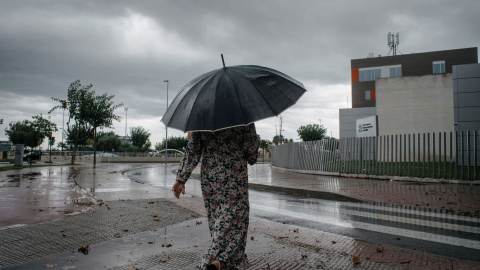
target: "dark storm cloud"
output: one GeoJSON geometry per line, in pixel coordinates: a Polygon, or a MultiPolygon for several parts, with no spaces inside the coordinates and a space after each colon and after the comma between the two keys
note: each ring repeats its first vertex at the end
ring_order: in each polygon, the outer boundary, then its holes
{"type": "MultiPolygon", "coordinates": [[[[304,83],[310,92],[292,108],[292,113],[284,113],[284,126],[289,138],[296,138],[296,128],[319,120],[338,137],[338,108],[346,107],[346,100],[350,92],[350,59],[365,58],[369,53],[384,55],[388,53],[387,32],[400,32],[400,52],[407,53],[452,49],[478,46],[480,33],[478,13],[480,1],[267,1],[30,1],[0,1],[0,88],[3,103],[0,112],[7,122],[24,119],[40,113],[45,114],[53,104],[50,97],[65,97],[70,83],[78,79],[85,85],[91,83],[98,94],[108,93],[115,96],[116,103],[123,102],[128,109],[128,123],[137,126],[150,123],[145,127],[155,134],[153,142],[162,140],[164,127],[158,122],[166,109],[166,84],[164,80],[169,79],[169,102],[188,81],[205,72],[221,67],[220,53],[224,54],[227,65],[254,64],[278,69],[304,83]],[[32,106],[32,99],[39,103],[32,106]]],[[[262,137],[269,138],[274,134],[274,126],[279,120],[274,119],[258,124],[262,137]]],[[[123,134],[125,127],[123,121],[114,125],[118,133],[123,134]]],[[[59,113],[52,115],[52,121],[62,122],[59,113]]],[[[122,107],[117,114],[126,115],[122,107]]]]}

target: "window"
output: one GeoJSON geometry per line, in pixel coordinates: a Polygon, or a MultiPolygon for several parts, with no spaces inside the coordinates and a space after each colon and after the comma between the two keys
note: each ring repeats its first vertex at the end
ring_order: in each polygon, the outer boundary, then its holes
{"type": "Polygon", "coordinates": [[[369,91],[365,91],[365,100],[373,100],[377,99],[375,97],[375,90],[367,90],[369,91]]]}
{"type": "Polygon", "coordinates": [[[433,62],[433,74],[440,74],[445,73],[445,61],[437,61],[433,62]]]}
{"type": "Polygon", "coordinates": [[[360,70],[359,73],[359,81],[372,81],[378,78],[381,78],[381,69],[375,68],[377,69],[368,69],[360,70]]]}
{"type": "Polygon", "coordinates": [[[390,69],[390,77],[400,77],[402,76],[402,72],[401,67],[393,67],[391,68],[390,69]]]}

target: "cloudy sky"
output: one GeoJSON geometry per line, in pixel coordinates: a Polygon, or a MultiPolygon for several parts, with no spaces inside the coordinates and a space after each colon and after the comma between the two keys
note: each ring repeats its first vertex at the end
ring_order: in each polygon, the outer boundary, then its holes
{"type": "MultiPolygon", "coordinates": [[[[325,125],[329,134],[338,138],[339,128],[338,109],[351,107],[350,59],[366,58],[369,53],[388,55],[387,32],[400,32],[399,52],[404,54],[480,46],[480,0],[464,1],[366,1],[300,0],[296,1],[264,0],[221,1],[193,0],[108,1],[92,0],[73,1],[1,0],[0,8],[0,118],[4,119],[0,134],[0,140],[8,140],[4,130],[10,122],[28,119],[37,114],[46,115],[55,104],[50,97],[65,98],[69,84],[78,79],[84,85],[92,84],[97,94],[115,95],[114,102],[125,104],[115,112],[123,118],[114,124],[114,132],[124,136],[127,121],[128,128],[142,126],[151,133],[152,146],[165,138],[165,127],[160,121],[167,107],[167,86],[164,80],[169,80],[169,103],[188,81],[208,71],[222,67],[220,54],[224,55],[227,66],[250,64],[269,67],[287,74],[303,83],[308,91],[295,105],[282,114],[284,137],[299,141],[297,130],[300,126],[315,123],[325,125]],[[125,107],[129,110],[126,118],[125,107]]],[[[274,135],[280,132],[280,118],[271,118],[257,123],[257,131],[262,138],[271,140],[274,135]]],[[[61,111],[51,113],[51,118],[61,129],[63,116],[61,111]]],[[[181,136],[182,132],[169,129],[169,136],[181,136]]],[[[54,135],[58,143],[62,137],[60,131],[54,135]]]]}

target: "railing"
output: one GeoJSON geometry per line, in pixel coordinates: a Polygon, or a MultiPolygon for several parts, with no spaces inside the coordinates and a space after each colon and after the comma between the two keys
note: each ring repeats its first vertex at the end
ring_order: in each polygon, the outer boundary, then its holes
{"type": "MultiPolygon", "coordinates": [[[[101,152],[97,151],[97,156],[104,157],[164,157],[165,153],[164,152],[155,154],[139,152],[101,152]]],[[[72,156],[73,151],[52,151],[52,156],[72,156]]],[[[94,152],[92,151],[77,151],[76,154],[77,157],[88,156],[92,156],[93,158],[94,152]]],[[[169,149],[168,153],[168,157],[178,157],[183,156],[183,153],[177,151],[172,149],[172,150],[169,149]]],[[[42,151],[42,156],[50,155],[50,151],[42,151]]]]}
{"type": "Polygon", "coordinates": [[[318,141],[291,143],[275,146],[272,150],[272,165],[278,167],[289,169],[305,171],[318,171],[337,174],[358,174],[384,176],[394,176],[424,178],[449,179],[480,180],[480,154],[479,143],[480,135],[478,131],[464,131],[462,132],[445,132],[414,134],[388,135],[375,137],[357,138],[330,139],[318,141]]]}

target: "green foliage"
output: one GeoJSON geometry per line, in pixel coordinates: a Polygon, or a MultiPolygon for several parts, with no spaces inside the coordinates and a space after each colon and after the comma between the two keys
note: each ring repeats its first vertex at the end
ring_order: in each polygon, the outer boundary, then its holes
{"type": "Polygon", "coordinates": [[[321,140],[326,137],[326,132],[327,132],[326,128],[323,127],[323,125],[313,124],[314,125],[310,124],[306,126],[301,126],[297,131],[298,134],[302,141],[310,141],[321,140]]]}
{"type": "Polygon", "coordinates": [[[34,148],[40,145],[46,137],[50,135],[53,132],[58,130],[56,124],[46,119],[41,115],[33,116],[33,120],[27,120],[14,122],[10,122],[8,127],[5,129],[5,133],[13,144],[22,144],[26,147],[34,148]]]}
{"type": "Polygon", "coordinates": [[[128,143],[125,143],[121,144],[121,145],[119,149],[120,152],[138,152],[138,149],[130,144],[128,143]]]}
{"type": "MultiPolygon", "coordinates": [[[[82,86],[79,80],[71,83],[67,91],[67,99],[65,103],[63,99],[52,97],[52,100],[57,101],[58,105],[54,106],[49,113],[60,109],[68,111],[68,117],[66,133],[69,141],[74,145],[72,160],[73,164],[75,157],[75,153],[79,145],[83,145],[88,137],[92,137],[92,131],[94,139],[98,128],[102,129],[112,127],[113,120],[119,121],[121,117],[113,113],[116,109],[124,104],[115,105],[112,100],[114,96],[105,94],[98,96],[95,95],[95,91],[92,90],[92,85],[82,86]]],[[[96,151],[96,139],[94,142],[94,151],[96,151]]],[[[94,156],[94,165],[97,159],[94,156]]]]}
{"type": "MultiPolygon", "coordinates": [[[[168,139],[168,149],[175,149],[180,151],[184,151],[187,145],[189,140],[188,137],[184,136],[185,137],[178,136],[180,137],[173,136],[169,138],[168,139]]],[[[165,144],[165,139],[163,139],[162,143],[158,143],[155,145],[155,149],[157,150],[161,150],[165,149],[166,145],[165,144]]]]}
{"type": "Polygon", "coordinates": [[[272,143],[275,145],[291,142],[293,142],[293,139],[288,139],[286,138],[282,135],[277,135],[273,137],[272,143]]]}
{"type": "Polygon", "coordinates": [[[64,142],[58,142],[57,145],[58,148],[65,150],[70,150],[67,148],[69,148],[67,144],[64,142]]]}
{"type": "Polygon", "coordinates": [[[130,131],[132,144],[135,147],[141,152],[148,152],[151,145],[151,143],[149,139],[151,134],[146,130],[142,127],[140,126],[138,127],[132,127],[130,131]]]}
{"type": "Polygon", "coordinates": [[[97,141],[98,139],[97,145],[97,149],[104,152],[116,151],[120,151],[120,146],[121,148],[122,143],[119,137],[112,131],[108,132],[99,132],[97,135],[97,141]]]}
{"type": "Polygon", "coordinates": [[[273,146],[273,143],[271,141],[263,139],[261,139],[260,142],[260,149],[265,150],[263,151],[267,150],[273,146]]]}

